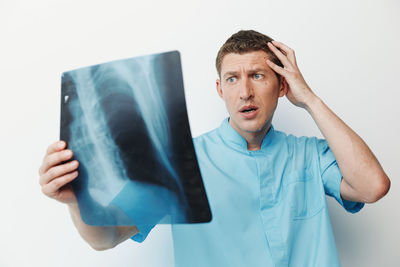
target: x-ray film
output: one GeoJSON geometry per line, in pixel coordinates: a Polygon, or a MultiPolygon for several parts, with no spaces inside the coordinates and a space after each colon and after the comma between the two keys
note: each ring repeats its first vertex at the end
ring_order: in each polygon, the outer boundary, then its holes
{"type": "Polygon", "coordinates": [[[61,126],[60,137],[74,153],[74,158],[80,162],[78,178],[71,183],[79,204],[82,220],[89,225],[137,225],[163,223],[189,223],[210,222],[211,214],[194,149],[187,115],[179,51],[162,53],[120,60],[64,72],[62,76],[61,111],[61,126]]]}

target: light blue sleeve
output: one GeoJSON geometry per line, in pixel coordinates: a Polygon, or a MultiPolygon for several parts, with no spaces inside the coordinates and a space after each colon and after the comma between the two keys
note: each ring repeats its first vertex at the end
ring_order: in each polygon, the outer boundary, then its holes
{"type": "Polygon", "coordinates": [[[325,139],[319,139],[315,138],[316,142],[319,160],[319,165],[321,172],[322,180],[324,185],[325,193],[330,196],[335,198],[341,206],[343,206],[348,212],[355,213],[359,211],[364,207],[364,203],[359,202],[355,202],[342,199],[340,193],[340,187],[342,176],[339,167],[333,154],[325,139]]]}
{"type": "Polygon", "coordinates": [[[133,240],[137,242],[142,243],[146,238],[150,232],[154,227],[156,225],[137,225],[136,227],[138,228],[139,232],[130,238],[133,240]]]}
{"type": "MultiPolygon", "coordinates": [[[[139,232],[130,238],[133,240],[137,242],[142,243],[147,237],[150,232],[155,226],[157,224],[154,224],[150,225],[139,225],[135,226],[139,229],[139,232]]],[[[196,138],[192,138],[193,143],[194,145],[195,151],[196,153],[196,147],[200,139],[197,136],[196,138]]]]}

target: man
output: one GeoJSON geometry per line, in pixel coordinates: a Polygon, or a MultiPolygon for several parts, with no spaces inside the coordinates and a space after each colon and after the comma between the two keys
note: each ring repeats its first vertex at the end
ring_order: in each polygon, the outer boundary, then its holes
{"type": "MultiPolygon", "coordinates": [[[[325,195],[333,196],[348,212],[357,212],[367,203],[376,202],[389,191],[390,181],[377,160],[363,140],[333,113],[313,92],[305,82],[297,66],[294,50],[256,31],[240,31],[229,38],[219,51],[216,63],[219,78],[216,82],[217,92],[224,101],[230,116],[216,129],[193,140],[214,220],[207,224],[172,225],[176,266],[340,266],[329,219],[325,195]],[[274,129],[272,119],[279,98],[285,96],[295,105],[308,111],[326,139],[289,136],[274,129]]],[[[57,200],[68,204],[72,218],[80,234],[93,248],[100,250],[111,248],[129,238],[142,242],[154,225],[140,225],[132,227],[95,227],[84,224],[81,219],[75,197],[69,183],[77,177],[78,161],[61,164],[72,157],[72,151],[65,149],[65,143],[60,141],[49,147],[40,170],[40,183],[44,194],[57,200]]]]}

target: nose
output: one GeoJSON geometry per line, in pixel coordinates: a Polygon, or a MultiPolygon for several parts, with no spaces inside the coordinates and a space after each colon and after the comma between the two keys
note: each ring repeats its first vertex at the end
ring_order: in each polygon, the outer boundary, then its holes
{"type": "Polygon", "coordinates": [[[243,100],[247,100],[252,98],[253,96],[253,88],[250,79],[246,78],[244,78],[241,86],[240,87],[240,99],[243,100]]]}

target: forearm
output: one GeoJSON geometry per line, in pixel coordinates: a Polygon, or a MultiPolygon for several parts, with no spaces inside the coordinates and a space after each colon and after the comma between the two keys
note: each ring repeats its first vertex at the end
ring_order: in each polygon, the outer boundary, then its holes
{"type": "Polygon", "coordinates": [[[84,223],[81,218],[79,209],[78,205],[75,203],[68,205],[71,217],[74,224],[82,238],[93,248],[96,250],[103,250],[115,247],[118,244],[137,233],[138,231],[137,226],[91,226],[84,223]]]}
{"type": "Polygon", "coordinates": [[[322,100],[315,96],[313,96],[306,106],[306,110],[308,111],[316,123],[321,132],[327,141],[335,157],[345,181],[351,188],[359,201],[368,202],[373,202],[382,197],[387,192],[389,180],[375,156],[363,140],[337,116],[332,112],[322,100]]]}

